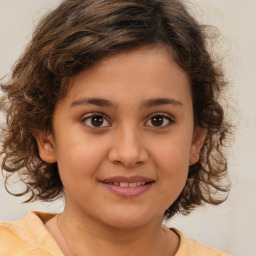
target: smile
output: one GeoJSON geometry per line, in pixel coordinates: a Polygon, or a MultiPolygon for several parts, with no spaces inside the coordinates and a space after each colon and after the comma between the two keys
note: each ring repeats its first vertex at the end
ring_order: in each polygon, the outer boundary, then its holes
{"type": "Polygon", "coordinates": [[[150,189],[154,183],[155,182],[151,179],[144,177],[137,176],[129,177],[122,177],[118,176],[120,177],[114,177],[110,178],[100,181],[101,184],[109,191],[120,197],[126,197],[124,198],[138,196],[144,193],[150,189]]]}
{"type": "Polygon", "coordinates": [[[117,183],[119,182],[116,182],[112,183],[108,183],[116,186],[125,187],[135,187],[142,186],[146,184],[146,182],[132,182],[134,183],[123,182],[117,183]]]}

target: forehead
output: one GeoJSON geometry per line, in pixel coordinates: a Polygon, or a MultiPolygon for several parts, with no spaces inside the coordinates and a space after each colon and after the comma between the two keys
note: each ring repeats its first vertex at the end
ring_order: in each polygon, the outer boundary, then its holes
{"type": "Polygon", "coordinates": [[[84,97],[93,97],[104,98],[109,97],[121,101],[129,101],[142,100],[154,98],[164,98],[167,94],[178,101],[184,101],[186,96],[190,93],[190,87],[188,78],[186,74],[175,62],[172,58],[167,48],[161,47],[143,47],[137,49],[115,55],[102,60],[90,68],[83,71],[69,79],[69,91],[66,98],[70,101],[78,100],[84,97]]]}

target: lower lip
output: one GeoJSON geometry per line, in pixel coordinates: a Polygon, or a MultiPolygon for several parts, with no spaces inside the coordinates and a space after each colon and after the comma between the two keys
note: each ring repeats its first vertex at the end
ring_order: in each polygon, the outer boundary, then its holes
{"type": "Polygon", "coordinates": [[[144,193],[150,189],[153,184],[153,182],[147,184],[135,187],[121,187],[116,185],[104,183],[102,183],[105,188],[106,188],[117,195],[123,197],[133,197],[138,196],[144,193]]]}

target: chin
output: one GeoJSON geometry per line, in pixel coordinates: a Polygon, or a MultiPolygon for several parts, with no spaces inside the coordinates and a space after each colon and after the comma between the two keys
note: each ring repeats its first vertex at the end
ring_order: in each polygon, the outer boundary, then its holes
{"type": "MultiPolygon", "coordinates": [[[[144,213],[139,214],[138,212],[133,212],[133,213],[125,211],[118,214],[114,214],[112,213],[109,217],[105,216],[104,221],[106,223],[114,228],[119,229],[134,229],[139,228],[146,225],[155,219],[151,216],[151,219],[149,215],[144,213]]],[[[161,219],[160,222],[162,221],[161,219]]]]}

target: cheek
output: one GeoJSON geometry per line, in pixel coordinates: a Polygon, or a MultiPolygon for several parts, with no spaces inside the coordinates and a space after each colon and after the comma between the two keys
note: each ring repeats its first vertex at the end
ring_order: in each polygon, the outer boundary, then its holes
{"type": "Polygon", "coordinates": [[[190,140],[178,136],[173,138],[168,140],[168,139],[161,141],[159,141],[157,145],[154,149],[155,154],[159,164],[166,166],[168,170],[168,165],[170,171],[176,171],[178,172],[184,168],[189,166],[190,153],[191,147],[190,140]]]}
{"type": "Polygon", "coordinates": [[[157,154],[157,159],[158,159],[156,167],[158,171],[158,177],[162,184],[161,185],[163,191],[166,195],[166,191],[174,196],[174,200],[179,195],[183,188],[185,184],[187,178],[189,167],[189,162],[190,148],[187,143],[184,143],[184,147],[177,143],[167,144],[166,143],[165,148],[163,145],[156,150],[157,154]]]}
{"type": "Polygon", "coordinates": [[[157,193],[157,198],[154,202],[155,207],[162,210],[163,212],[171,206],[176,200],[179,196],[183,189],[185,185],[187,178],[189,166],[184,160],[184,155],[179,150],[169,146],[169,150],[164,151],[162,150],[161,160],[158,164],[157,168],[158,172],[158,181],[159,189],[157,193]]]}
{"type": "MultiPolygon", "coordinates": [[[[57,150],[57,160],[59,168],[60,174],[67,179],[80,179],[83,177],[93,176],[99,168],[106,156],[107,152],[107,145],[102,141],[100,144],[96,142],[91,143],[89,138],[85,139],[87,140],[82,139],[74,141],[74,143],[65,143],[61,144],[57,150]]],[[[68,140],[69,142],[72,140],[68,140]]]]}
{"type": "Polygon", "coordinates": [[[187,177],[188,173],[189,166],[187,158],[186,161],[184,155],[185,154],[182,154],[175,149],[170,152],[167,151],[163,156],[162,156],[160,164],[159,162],[160,168],[159,167],[160,172],[159,175],[163,175],[166,180],[171,183],[177,184],[177,186],[183,186],[187,177]]]}

